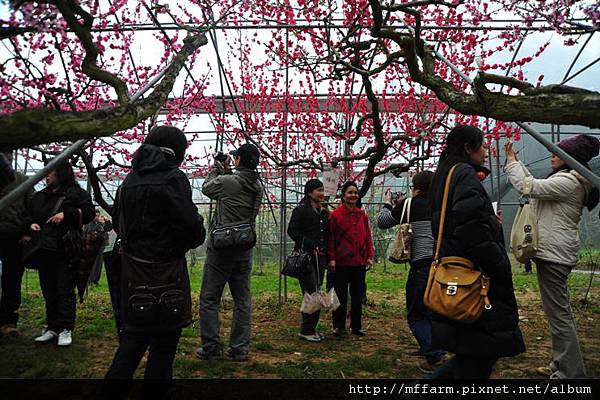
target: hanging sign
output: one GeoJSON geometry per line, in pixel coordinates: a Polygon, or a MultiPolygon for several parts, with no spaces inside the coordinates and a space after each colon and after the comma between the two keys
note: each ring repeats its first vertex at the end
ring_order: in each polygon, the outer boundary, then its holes
{"type": "Polygon", "coordinates": [[[337,193],[338,186],[340,174],[340,169],[336,168],[326,167],[323,172],[323,176],[324,192],[325,196],[330,196],[334,198],[337,193]]]}

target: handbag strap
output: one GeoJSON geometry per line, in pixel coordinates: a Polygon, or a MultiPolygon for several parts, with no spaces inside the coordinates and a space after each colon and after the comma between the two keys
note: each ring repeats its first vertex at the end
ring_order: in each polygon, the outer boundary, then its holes
{"type": "Polygon", "coordinates": [[[458,164],[455,164],[450,170],[446,178],[442,204],[441,211],[440,221],[438,230],[438,234],[436,247],[434,259],[434,263],[439,263],[439,256],[443,234],[448,199],[451,180],[453,174],[458,164]]]}
{"type": "Polygon", "coordinates": [[[402,224],[404,219],[404,217],[408,209],[407,219],[407,223],[409,222],[410,218],[410,198],[404,200],[403,205],[401,216],[399,223],[402,224]]]}

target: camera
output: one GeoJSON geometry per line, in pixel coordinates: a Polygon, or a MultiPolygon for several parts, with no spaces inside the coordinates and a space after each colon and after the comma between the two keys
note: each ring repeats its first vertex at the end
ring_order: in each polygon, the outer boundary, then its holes
{"type": "Polygon", "coordinates": [[[406,194],[407,193],[398,191],[399,192],[392,192],[392,197],[393,201],[398,202],[404,197],[405,197],[406,194]]]}

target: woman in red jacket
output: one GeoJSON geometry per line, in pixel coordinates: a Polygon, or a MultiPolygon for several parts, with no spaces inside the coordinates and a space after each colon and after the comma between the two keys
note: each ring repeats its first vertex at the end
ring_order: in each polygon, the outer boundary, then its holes
{"type": "Polygon", "coordinates": [[[362,329],[362,301],[366,287],[365,281],[366,275],[366,267],[373,264],[374,251],[367,213],[356,206],[360,196],[355,182],[346,182],[341,189],[341,195],[342,205],[332,212],[329,219],[328,256],[330,273],[333,278],[333,285],[341,304],[339,308],[333,312],[333,334],[338,337],[345,333],[345,326],[347,311],[348,286],[350,288],[351,306],[351,318],[350,327],[353,334],[365,337],[365,333],[362,329]]]}

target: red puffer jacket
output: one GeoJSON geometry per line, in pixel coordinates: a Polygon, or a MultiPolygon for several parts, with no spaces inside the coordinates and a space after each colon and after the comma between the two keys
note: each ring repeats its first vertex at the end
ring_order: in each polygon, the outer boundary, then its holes
{"type": "Polygon", "coordinates": [[[351,209],[344,204],[339,207],[331,213],[329,220],[328,255],[328,261],[336,261],[336,266],[365,266],[368,260],[374,258],[374,252],[372,238],[367,215],[362,209],[358,208],[351,209]]]}

